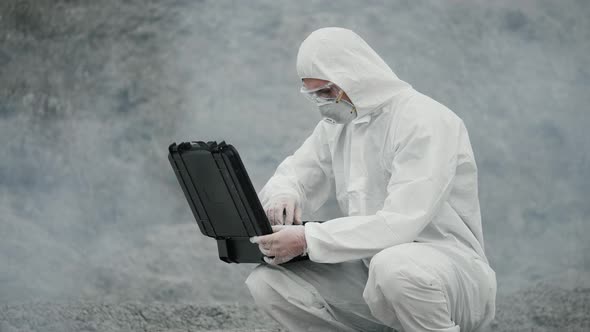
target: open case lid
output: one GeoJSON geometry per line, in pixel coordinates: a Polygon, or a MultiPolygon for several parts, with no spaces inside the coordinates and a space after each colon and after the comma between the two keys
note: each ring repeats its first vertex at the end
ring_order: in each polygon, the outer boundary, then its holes
{"type": "Polygon", "coordinates": [[[245,238],[272,233],[272,229],[237,151],[233,146],[225,143],[207,142],[186,142],[179,144],[173,143],[169,148],[169,159],[172,166],[202,233],[207,236],[220,240],[224,239],[245,238]]]}

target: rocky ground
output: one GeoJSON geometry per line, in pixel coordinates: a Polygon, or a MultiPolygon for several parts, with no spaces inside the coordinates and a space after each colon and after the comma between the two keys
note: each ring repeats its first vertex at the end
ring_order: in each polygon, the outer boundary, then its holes
{"type": "Polygon", "coordinates": [[[9,306],[2,307],[0,328],[1,332],[26,331],[66,332],[83,331],[87,332],[96,331],[152,331],[169,332],[192,331],[233,331],[256,330],[279,330],[276,325],[253,307],[233,305],[213,306],[185,305],[157,303],[124,303],[110,304],[85,302],[81,303],[58,304],[54,303],[38,303],[9,306]]]}
{"type": "MultiPolygon", "coordinates": [[[[126,331],[160,332],[201,331],[280,331],[281,329],[263,313],[252,306],[238,305],[208,305],[172,304],[159,302],[141,303],[136,302],[118,303],[95,303],[91,302],[63,303],[40,303],[0,306],[0,332],[60,332],[79,331],[88,332],[99,331],[103,332],[126,331]]],[[[590,288],[577,288],[569,289],[545,283],[539,283],[533,287],[511,295],[498,297],[496,320],[491,325],[489,331],[537,331],[541,332],[560,331],[569,332],[590,330],[590,288]]]]}

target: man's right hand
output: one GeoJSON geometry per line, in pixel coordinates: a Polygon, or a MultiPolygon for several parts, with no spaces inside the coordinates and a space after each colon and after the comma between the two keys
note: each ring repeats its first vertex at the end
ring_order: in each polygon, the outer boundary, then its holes
{"type": "Polygon", "coordinates": [[[271,225],[281,225],[302,224],[301,217],[301,208],[299,203],[297,197],[290,195],[278,195],[271,198],[264,208],[271,225]]]}

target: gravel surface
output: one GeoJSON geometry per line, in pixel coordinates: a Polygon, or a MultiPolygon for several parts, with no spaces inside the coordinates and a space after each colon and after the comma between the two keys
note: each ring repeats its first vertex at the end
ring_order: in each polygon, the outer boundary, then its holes
{"type": "MultiPolygon", "coordinates": [[[[53,303],[31,303],[15,305],[5,305],[0,307],[0,332],[10,332],[21,331],[25,332],[112,331],[186,331],[280,331],[279,327],[264,314],[253,306],[237,305],[221,305],[213,306],[161,303],[157,302],[143,303],[132,302],[124,303],[110,303],[77,302],[65,304],[53,303]]],[[[520,292],[498,298],[496,319],[490,326],[490,331],[537,331],[541,332],[560,331],[590,331],[590,288],[577,288],[569,289],[545,283],[540,283],[532,287],[520,292]]]]}
{"type": "Polygon", "coordinates": [[[496,319],[491,325],[491,331],[538,331],[542,332],[559,331],[590,331],[590,288],[565,288],[545,283],[540,283],[533,287],[507,296],[498,296],[496,319]]]}
{"type": "Polygon", "coordinates": [[[274,330],[279,329],[265,315],[252,307],[233,305],[212,306],[153,303],[124,303],[112,304],[82,302],[65,304],[47,303],[36,303],[2,306],[0,314],[0,332],[24,331],[49,332],[99,331],[103,332],[118,331],[205,331],[274,330]]]}

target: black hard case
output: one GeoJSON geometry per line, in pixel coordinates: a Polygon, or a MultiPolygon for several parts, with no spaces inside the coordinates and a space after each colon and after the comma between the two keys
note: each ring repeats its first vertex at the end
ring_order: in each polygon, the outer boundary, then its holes
{"type": "Polygon", "coordinates": [[[249,237],[273,233],[269,222],[237,151],[233,146],[225,143],[207,142],[197,141],[178,144],[174,143],[169,146],[169,160],[190,206],[201,232],[205,235],[216,239],[220,259],[228,263],[261,263],[263,256],[257,245],[249,242],[249,237]]]}

